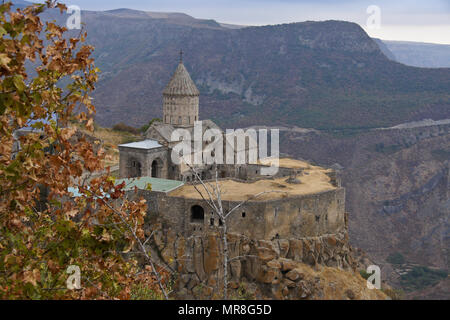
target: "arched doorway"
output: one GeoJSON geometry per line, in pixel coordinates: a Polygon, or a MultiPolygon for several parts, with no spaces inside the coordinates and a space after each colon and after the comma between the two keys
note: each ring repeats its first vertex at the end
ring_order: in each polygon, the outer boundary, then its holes
{"type": "Polygon", "coordinates": [[[134,178],[141,177],[142,175],[142,167],[140,162],[134,159],[133,158],[130,162],[130,167],[129,174],[130,178],[134,178]]]}
{"type": "Polygon", "coordinates": [[[158,159],[156,159],[152,162],[151,167],[151,177],[156,178],[161,178],[161,169],[162,165],[160,160],[158,159]]]}
{"type": "Polygon", "coordinates": [[[196,223],[203,223],[204,221],[204,210],[201,206],[197,205],[195,205],[191,207],[191,222],[196,223]]]}

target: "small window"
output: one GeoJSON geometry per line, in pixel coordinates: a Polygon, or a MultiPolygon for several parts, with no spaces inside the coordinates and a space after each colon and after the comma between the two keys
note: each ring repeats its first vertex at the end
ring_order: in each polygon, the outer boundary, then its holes
{"type": "Polygon", "coordinates": [[[196,223],[203,223],[204,219],[204,210],[201,206],[195,205],[191,207],[191,222],[196,223]]]}
{"type": "Polygon", "coordinates": [[[210,226],[214,226],[214,218],[211,218],[210,221],[210,226]]]}
{"type": "Polygon", "coordinates": [[[242,212],[242,218],[245,218],[246,216],[246,212],[242,212]]]}

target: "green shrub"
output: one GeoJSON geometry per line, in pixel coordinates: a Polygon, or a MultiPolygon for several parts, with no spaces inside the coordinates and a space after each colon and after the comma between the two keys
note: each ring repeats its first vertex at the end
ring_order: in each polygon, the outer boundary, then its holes
{"type": "Polygon", "coordinates": [[[160,294],[158,293],[154,290],[143,284],[137,284],[139,285],[134,285],[131,290],[131,300],[162,300],[165,298],[160,294]]]}
{"type": "Polygon", "coordinates": [[[129,126],[121,122],[115,125],[114,125],[112,129],[116,131],[132,133],[133,134],[139,134],[139,130],[131,126],[129,126]]]}
{"type": "Polygon", "coordinates": [[[408,291],[417,290],[436,285],[438,283],[443,279],[447,278],[448,272],[444,270],[433,270],[427,267],[419,266],[414,268],[406,274],[402,275],[400,278],[400,282],[402,286],[408,291]]]}
{"type": "Polygon", "coordinates": [[[375,152],[386,154],[386,155],[393,154],[399,151],[403,148],[401,145],[389,145],[387,146],[383,144],[385,143],[377,143],[374,148],[375,152]]]}
{"type": "Polygon", "coordinates": [[[436,149],[438,150],[434,150],[431,152],[433,157],[437,160],[442,161],[444,161],[450,159],[450,151],[448,151],[441,149],[436,149]]]}
{"type": "Polygon", "coordinates": [[[147,124],[141,127],[139,130],[141,133],[145,133],[149,128],[149,127],[153,125],[153,123],[158,122],[162,122],[162,120],[158,118],[155,118],[153,119],[147,124]]]}
{"type": "Polygon", "coordinates": [[[392,264],[399,265],[404,264],[406,261],[404,257],[401,253],[397,252],[389,255],[386,260],[390,263],[392,264]]]}
{"type": "Polygon", "coordinates": [[[232,300],[242,300],[246,301],[251,300],[255,300],[256,298],[254,293],[249,290],[248,286],[244,284],[240,284],[239,288],[238,288],[234,294],[232,294],[232,300]]]}
{"type": "Polygon", "coordinates": [[[365,279],[365,280],[369,280],[367,279],[373,274],[371,274],[367,272],[365,271],[367,270],[360,270],[360,273],[361,277],[365,279]]]}

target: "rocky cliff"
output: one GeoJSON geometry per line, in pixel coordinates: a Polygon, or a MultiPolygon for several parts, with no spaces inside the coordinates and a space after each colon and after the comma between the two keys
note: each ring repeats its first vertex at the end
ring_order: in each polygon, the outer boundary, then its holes
{"type": "MultiPolygon", "coordinates": [[[[308,238],[288,239],[279,239],[271,241],[253,240],[238,234],[228,234],[230,264],[229,269],[229,296],[234,299],[379,299],[387,299],[386,295],[381,291],[368,289],[365,281],[356,270],[356,266],[346,231],[339,234],[308,238]]],[[[207,233],[185,237],[172,231],[169,226],[159,225],[159,231],[153,233],[154,244],[153,249],[163,262],[167,264],[177,276],[173,297],[181,299],[221,299],[223,287],[222,242],[220,233],[207,233]]]]}
{"type": "MultiPolygon", "coordinates": [[[[445,270],[449,270],[449,251],[450,243],[449,232],[450,196],[449,173],[450,145],[450,125],[422,125],[407,125],[389,129],[366,131],[313,132],[305,133],[286,131],[283,135],[282,145],[285,151],[300,157],[331,165],[337,162],[344,167],[342,174],[343,184],[347,191],[346,207],[349,212],[349,226],[351,243],[366,250],[382,268],[382,275],[400,288],[398,267],[386,261],[391,254],[402,254],[406,262],[445,270]]],[[[414,292],[407,292],[409,297],[414,297],[414,292]]]]}

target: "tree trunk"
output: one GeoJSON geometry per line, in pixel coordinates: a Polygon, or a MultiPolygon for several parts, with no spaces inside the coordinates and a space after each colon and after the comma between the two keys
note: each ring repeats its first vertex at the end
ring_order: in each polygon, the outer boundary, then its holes
{"type": "Polygon", "coordinates": [[[224,257],[223,262],[224,280],[224,284],[223,299],[226,300],[228,299],[227,291],[228,289],[228,248],[227,231],[227,227],[226,220],[222,218],[223,222],[223,253],[224,257]]]}

